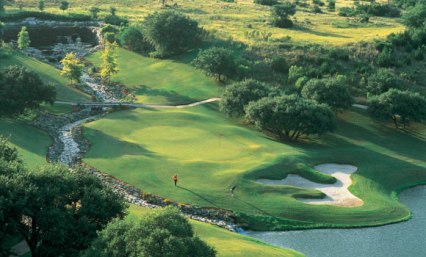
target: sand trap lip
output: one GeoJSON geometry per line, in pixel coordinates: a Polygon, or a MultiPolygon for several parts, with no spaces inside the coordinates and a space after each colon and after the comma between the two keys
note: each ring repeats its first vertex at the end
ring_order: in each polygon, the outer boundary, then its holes
{"type": "Polygon", "coordinates": [[[327,195],[324,199],[297,199],[300,201],[311,204],[319,204],[324,205],[324,204],[348,207],[355,207],[363,205],[363,201],[359,198],[353,195],[347,188],[353,183],[350,177],[357,169],[357,167],[351,165],[333,164],[323,164],[313,167],[317,170],[321,172],[332,176],[336,178],[337,182],[333,184],[321,184],[310,181],[298,175],[290,174],[284,180],[257,179],[258,182],[270,185],[288,185],[303,188],[317,189],[327,195]]]}

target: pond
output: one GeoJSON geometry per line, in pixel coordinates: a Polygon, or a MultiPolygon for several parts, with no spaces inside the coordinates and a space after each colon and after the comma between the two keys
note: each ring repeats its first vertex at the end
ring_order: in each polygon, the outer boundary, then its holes
{"type": "Polygon", "coordinates": [[[365,257],[372,256],[377,257],[426,256],[426,186],[420,186],[403,191],[399,197],[401,202],[407,206],[413,213],[412,219],[406,222],[377,227],[358,229],[326,229],[280,232],[257,232],[247,231],[246,234],[264,242],[274,245],[293,249],[303,253],[308,257],[365,257]]]}

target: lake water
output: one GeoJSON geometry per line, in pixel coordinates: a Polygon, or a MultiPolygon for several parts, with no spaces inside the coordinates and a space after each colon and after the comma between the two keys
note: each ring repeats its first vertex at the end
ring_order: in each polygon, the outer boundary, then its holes
{"type": "Polygon", "coordinates": [[[304,254],[308,257],[418,257],[426,257],[426,186],[419,186],[403,191],[400,195],[400,201],[413,211],[413,215],[412,219],[406,222],[378,227],[365,228],[361,229],[325,229],[283,232],[254,232],[248,231],[246,234],[264,242],[274,245],[296,250],[304,254]]]}

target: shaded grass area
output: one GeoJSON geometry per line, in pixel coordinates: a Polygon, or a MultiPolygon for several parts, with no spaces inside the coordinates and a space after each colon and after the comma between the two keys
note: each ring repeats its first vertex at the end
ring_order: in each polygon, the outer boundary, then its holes
{"type": "Polygon", "coordinates": [[[44,82],[48,83],[52,83],[56,85],[57,93],[57,100],[81,102],[86,102],[90,101],[90,97],[74,88],[67,86],[67,80],[59,75],[59,71],[54,67],[48,64],[39,61],[33,58],[24,55],[18,52],[13,52],[9,57],[3,58],[0,63],[0,69],[6,67],[10,65],[15,65],[24,66],[32,70],[40,75],[44,82]]]}
{"type": "Polygon", "coordinates": [[[15,146],[18,149],[20,157],[22,158],[25,164],[29,168],[35,168],[42,165],[46,164],[46,155],[48,148],[52,142],[51,138],[45,133],[21,121],[16,120],[0,119],[0,134],[8,139],[11,145],[15,146]]]}
{"type": "Polygon", "coordinates": [[[349,111],[340,116],[336,133],[296,143],[282,143],[224,117],[218,112],[216,103],[188,109],[174,110],[133,110],[111,114],[104,119],[85,125],[85,135],[94,144],[84,160],[90,164],[149,193],[157,194],[179,202],[230,209],[243,213],[241,222],[246,223],[253,229],[279,229],[304,227],[335,226],[339,227],[376,225],[408,219],[411,213],[391,195],[400,186],[426,182],[425,140],[424,126],[410,132],[402,132],[372,120],[363,112],[349,111]],[[315,181],[327,182],[328,177],[320,176],[310,168],[321,163],[335,163],[356,165],[359,170],[351,176],[354,182],[349,190],[366,203],[360,207],[350,208],[304,204],[294,197],[320,198],[324,195],[316,190],[281,185],[277,186],[265,185],[254,181],[258,177],[283,178],[290,173],[295,173],[315,181]],[[173,187],[171,177],[178,173],[180,187],[173,187]],[[230,197],[229,188],[237,184],[236,197],[230,197]]]}
{"type": "MultiPolygon", "coordinates": [[[[219,96],[222,88],[211,78],[207,77],[189,65],[172,60],[161,60],[145,57],[136,53],[123,49],[119,49],[118,54],[119,73],[112,78],[113,81],[126,85],[137,97],[137,102],[145,103],[166,104],[184,104],[219,96]]],[[[100,55],[100,51],[88,57],[88,60],[99,66],[101,62],[100,55]]]]}
{"type": "MultiPolygon", "coordinates": [[[[230,232],[216,226],[196,221],[190,220],[190,222],[193,227],[195,234],[210,245],[214,247],[218,253],[217,257],[256,257],[260,256],[277,257],[299,257],[304,256],[300,253],[289,249],[284,249],[268,245],[252,238],[235,233],[230,232]]],[[[127,217],[128,220],[136,220],[143,219],[143,216],[152,210],[135,205],[131,205],[129,209],[129,214],[127,217]]]]}

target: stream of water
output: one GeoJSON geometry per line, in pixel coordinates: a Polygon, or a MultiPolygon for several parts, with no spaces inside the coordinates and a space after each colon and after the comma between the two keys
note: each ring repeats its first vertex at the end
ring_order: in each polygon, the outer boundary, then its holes
{"type": "Polygon", "coordinates": [[[325,229],[283,232],[254,232],[248,231],[246,234],[264,242],[274,245],[293,249],[303,253],[308,257],[422,257],[426,256],[426,186],[419,186],[403,191],[400,195],[400,201],[413,211],[413,216],[411,220],[405,222],[378,227],[365,228],[359,229],[325,229]]]}

